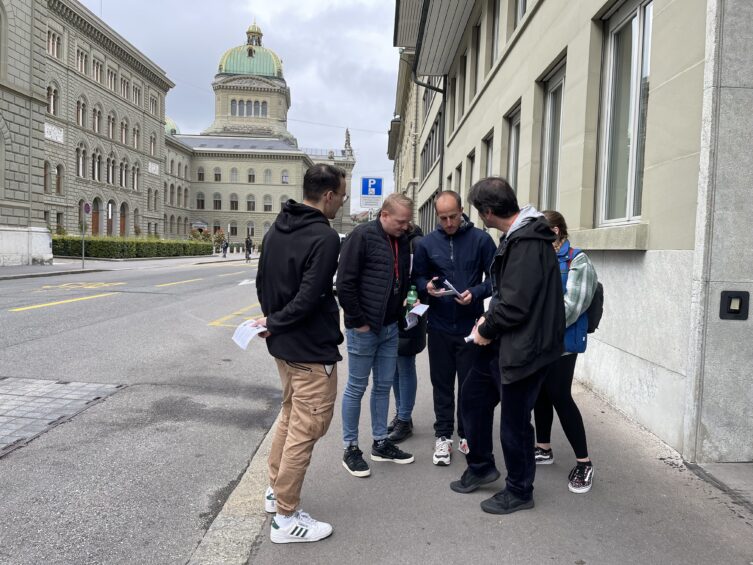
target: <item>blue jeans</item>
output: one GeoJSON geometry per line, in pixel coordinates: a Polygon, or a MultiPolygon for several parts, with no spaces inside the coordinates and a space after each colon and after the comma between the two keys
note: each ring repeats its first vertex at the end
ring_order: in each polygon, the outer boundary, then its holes
{"type": "Polygon", "coordinates": [[[412,413],[415,403],[417,388],[416,355],[404,356],[397,356],[397,364],[393,382],[393,387],[396,404],[397,416],[401,421],[409,421],[412,417],[412,413]]]}
{"type": "Polygon", "coordinates": [[[372,436],[375,441],[388,438],[387,426],[389,403],[389,394],[396,368],[397,360],[398,336],[397,324],[393,323],[382,328],[379,334],[371,331],[361,333],[353,329],[346,329],[348,357],[348,379],[343,395],[342,406],[343,440],[345,448],[358,444],[358,432],[361,408],[361,401],[368,384],[369,374],[374,373],[370,401],[372,436]]]}

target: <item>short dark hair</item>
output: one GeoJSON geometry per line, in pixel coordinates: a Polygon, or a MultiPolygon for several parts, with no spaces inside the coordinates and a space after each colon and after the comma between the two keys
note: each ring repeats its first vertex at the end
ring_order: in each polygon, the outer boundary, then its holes
{"type": "Polygon", "coordinates": [[[519,212],[519,207],[515,193],[507,181],[507,180],[501,177],[489,177],[479,181],[472,186],[469,193],[468,198],[472,205],[482,214],[488,211],[500,218],[508,218],[519,212]]]}
{"type": "Polygon", "coordinates": [[[452,196],[455,200],[457,204],[458,209],[462,208],[462,200],[460,194],[452,190],[444,190],[439,192],[438,192],[434,201],[434,206],[436,211],[436,204],[440,198],[446,195],[448,196],[452,196]]]}
{"type": "Polygon", "coordinates": [[[543,213],[547,221],[552,229],[556,227],[559,231],[558,239],[563,240],[569,237],[567,225],[564,216],[557,211],[551,210],[547,210],[541,213],[543,213]]]}
{"type": "Polygon", "coordinates": [[[346,178],[345,171],[335,166],[327,164],[317,164],[312,166],[305,172],[303,183],[303,195],[305,199],[318,202],[327,191],[338,191],[342,180],[346,178]]]}

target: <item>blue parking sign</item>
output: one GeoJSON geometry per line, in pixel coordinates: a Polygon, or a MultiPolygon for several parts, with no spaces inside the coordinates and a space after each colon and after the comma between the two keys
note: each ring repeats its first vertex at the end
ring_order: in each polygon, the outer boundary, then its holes
{"type": "Polygon", "coordinates": [[[376,178],[362,177],[361,194],[363,196],[382,196],[382,178],[376,178]]]}

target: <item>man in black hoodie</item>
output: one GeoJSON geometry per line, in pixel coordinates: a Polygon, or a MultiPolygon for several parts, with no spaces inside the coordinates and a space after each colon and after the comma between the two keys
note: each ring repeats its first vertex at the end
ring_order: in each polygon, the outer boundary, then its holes
{"type": "Polygon", "coordinates": [[[271,542],[278,543],[318,541],[332,534],[332,525],[314,519],[298,508],[301,489],[314,445],[326,432],[332,419],[337,389],[337,362],[342,360],[338,346],[344,340],[340,331],[339,310],[332,291],[332,281],[336,270],[340,245],[339,235],[328,224],[348,198],[344,171],[330,165],[317,164],[307,170],[303,184],[303,203],[288,200],[264,239],[256,281],[257,292],[264,317],[255,322],[268,330],[264,334],[269,352],[275,358],[282,383],[282,406],[269,456],[269,486],[265,499],[265,511],[276,512],[271,524],[271,542]]]}
{"type": "Polygon", "coordinates": [[[462,478],[450,486],[457,492],[471,492],[481,485],[495,481],[500,475],[494,464],[491,436],[494,407],[501,401],[501,444],[507,472],[506,488],[481,503],[482,511],[497,514],[505,514],[533,507],[533,483],[535,475],[534,433],[530,418],[542,382],[562,353],[565,324],[564,303],[558,260],[552,246],[554,235],[544,217],[531,206],[519,209],[515,194],[505,179],[492,177],[480,181],[471,188],[469,199],[479,213],[486,226],[503,232],[491,269],[493,289],[491,304],[472,331],[474,344],[489,348],[467,376],[463,390],[464,416],[470,449],[467,459],[468,467],[462,478]],[[488,360],[486,367],[479,366],[482,359],[488,360]]]}

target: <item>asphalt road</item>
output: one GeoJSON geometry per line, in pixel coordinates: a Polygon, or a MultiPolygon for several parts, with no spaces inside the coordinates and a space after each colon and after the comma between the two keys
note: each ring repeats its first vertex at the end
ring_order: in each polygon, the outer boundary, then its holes
{"type": "Polygon", "coordinates": [[[186,563],[278,413],[278,378],[270,357],[258,346],[243,352],[230,340],[235,324],[259,314],[254,284],[239,284],[255,277],[255,263],[219,262],[196,265],[201,258],[112,264],[116,271],[0,281],[0,376],[126,385],[118,392],[0,459],[0,564],[49,563],[186,563]]]}

